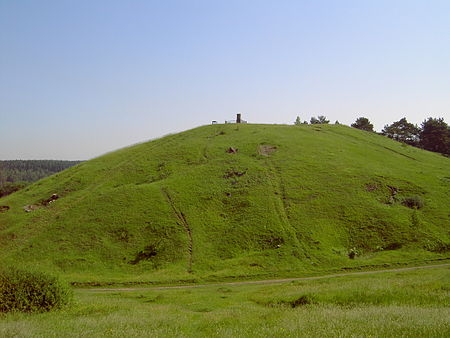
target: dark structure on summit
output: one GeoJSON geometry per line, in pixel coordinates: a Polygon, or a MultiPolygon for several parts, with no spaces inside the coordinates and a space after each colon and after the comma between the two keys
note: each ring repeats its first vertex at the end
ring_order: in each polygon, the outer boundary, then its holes
{"type": "Polygon", "coordinates": [[[228,120],[224,122],[227,124],[232,123],[236,123],[238,124],[243,123],[247,123],[247,121],[243,120],[241,116],[241,113],[237,113],[236,118],[236,120],[228,120]]]}

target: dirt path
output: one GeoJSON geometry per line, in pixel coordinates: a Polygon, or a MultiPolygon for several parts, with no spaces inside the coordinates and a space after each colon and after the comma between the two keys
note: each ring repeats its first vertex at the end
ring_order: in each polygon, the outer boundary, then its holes
{"type": "Polygon", "coordinates": [[[163,188],[162,191],[171,207],[178,220],[178,224],[182,226],[183,226],[188,238],[188,255],[189,259],[188,263],[188,267],[187,271],[190,273],[192,272],[193,254],[192,255],[193,247],[193,242],[192,231],[188,222],[183,212],[176,208],[176,207],[170,194],[169,193],[167,188],[163,188]]]}
{"type": "Polygon", "coordinates": [[[290,282],[294,281],[311,280],[323,279],[347,276],[375,274],[389,272],[396,272],[436,268],[450,266],[450,263],[444,263],[446,264],[431,265],[410,267],[369,271],[355,272],[332,274],[320,276],[302,277],[266,280],[248,281],[232,282],[214,283],[208,284],[186,285],[150,287],[132,288],[110,288],[78,289],[88,292],[117,292],[136,291],[155,290],[178,289],[198,288],[209,287],[219,287],[241,285],[273,284],[290,282]]]}

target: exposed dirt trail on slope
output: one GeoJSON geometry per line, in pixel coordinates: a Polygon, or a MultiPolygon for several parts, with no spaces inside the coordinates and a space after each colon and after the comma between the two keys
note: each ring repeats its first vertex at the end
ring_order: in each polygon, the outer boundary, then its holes
{"type": "Polygon", "coordinates": [[[348,276],[363,275],[375,274],[389,272],[394,272],[409,271],[423,269],[439,268],[441,267],[450,266],[450,263],[444,263],[446,264],[431,265],[410,267],[369,271],[355,272],[332,274],[321,276],[302,277],[296,278],[290,278],[266,280],[231,282],[217,283],[207,284],[189,285],[167,286],[153,287],[131,288],[125,288],[79,289],[87,292],[115,292],[136,291],[155,290],[178,289],[213,287],[217,287],[241,285],[273,284],[283,283],[295,281],[324,279],[348,276]]]}
{"type": "Polygon", "coordinates": [[[284,230],[288,238],[293,238],[294,244],[298,250],[302,250],[302,247],[296,231],[290,221],[287,210],[288,211],[287,196],[284,184],[282,180],[282,175],[270,159],[269,158],[266,160],[266,164],[269,171],[268,174],[268,178],[273,190],[277,197],[275,201],[275,210],[281,222],[284,226],[284,230]]]}
{"type": "Polygon", "coordinates": [[[189,258],[188,267],[188,272],[191,273],[192,271],[192,265],[193,257],[192,259],[193,243],[192,232],[189,224],[185,216],[181,211],[177,209],[167,189],[163,188],[162,191],[170,205],[175,214],[178,219],[180,225],[182,225],[186,232],[188,237],[188,254],[189,258]]]}

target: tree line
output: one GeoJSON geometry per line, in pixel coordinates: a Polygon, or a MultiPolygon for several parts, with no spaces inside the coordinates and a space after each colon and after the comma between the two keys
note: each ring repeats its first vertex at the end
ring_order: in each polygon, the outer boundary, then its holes
{"type": "MultiPolygon", "coordinates": [[[[380,134],[395,140],[401,142],[427,150],[440,153],[446,155],[450,155],[450,128],[443,118],[434,118],[430,117],[424,120],[420,126],[408,122],[406,118],[403,118],[398,121],[385,125],[380,134]]],[[[367,117],[360,117],[350,126],[352,127],[370,132],[374,132],[373,125],[367,117]]],[[[310,124],[328,124],[330,121],[323,115],[310,118],[310,124]]],[[[302,122],[298,115],[294,123],[295,125],[308,124],[307,120],[302,122]]],[[[335,123],[340,124],[337,120],[335,123]]]]}
{"type": "Polygon", "coordinates": [[[2,160],[0,163],[0,197],[4,196],[21,189],[30,183],[58,172],[81,162],[81,161],[46,160],[2,160]]]}

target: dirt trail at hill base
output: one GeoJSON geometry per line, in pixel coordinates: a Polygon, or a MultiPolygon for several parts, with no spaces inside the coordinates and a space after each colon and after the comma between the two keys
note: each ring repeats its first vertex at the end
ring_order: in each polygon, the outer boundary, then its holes
{"type": "Polygon", "coordinates": [[[430,265],[410,267],[380,270],[355,272],[332,274],[320,276],[301,277],[295,278],[289,278],[266,280],[232,282],[214,283],[209,284],[187,285],[161,286],[134,288],[114,288],[76,289],[91,292],[119,292],[136,291],[155,290],[178,289],[213,287],[233,286],[244,285],[273,284],[283,283],[295,281],[324,279],[348,276],[363,275],[375,274],[389,272],[398,272],[422,269],[438,268],[448,266],[450,266],[449,262],[444,264],[430,265]]]}

